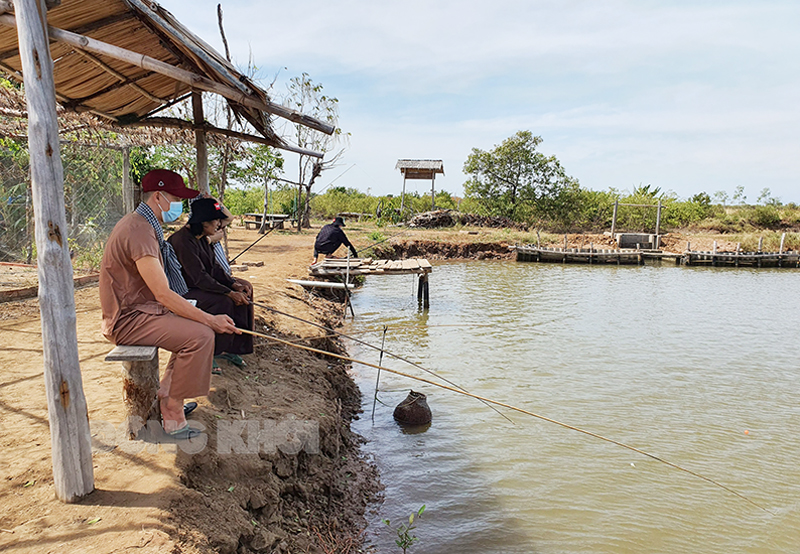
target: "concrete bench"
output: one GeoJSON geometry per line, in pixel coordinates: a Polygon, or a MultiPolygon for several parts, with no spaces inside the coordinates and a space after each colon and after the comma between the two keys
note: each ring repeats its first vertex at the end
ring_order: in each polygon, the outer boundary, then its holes
{"type": "Polygon", "coordinates": [[[158,399],[159,377],[158,346],[142,346],[118,345],[105,357],[105,361],[121,361],[123,368],[123,397],[126,409],[126,416],[129,438],[135,439],[148,420],[161,422],[160,405],[158,399]]]}

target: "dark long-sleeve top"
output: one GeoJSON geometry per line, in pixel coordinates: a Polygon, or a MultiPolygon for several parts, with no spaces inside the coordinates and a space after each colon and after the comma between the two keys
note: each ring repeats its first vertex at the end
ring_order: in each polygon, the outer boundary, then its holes
{"type": "Polygon", "coordinates": [[[216,259],[213,247],[204,236],[197,239],[188,228],[184,226],[173,234],[167,239],[173,247],[177,257],[182,267],[182,271],[187,285],[190,289],[194,288],[213,293],[224,294],[231,292],[235,280],[223,270],[216,259]]]}
{"type": "Polygon", "coordinates": [[[347,248],[352,248],[351,244],[343,230],[339,227],[332,224],[327,224],[321,229],[316,238],[314,249],[318,252],[326,254],[333,254],[343,243],[347,248]]]}

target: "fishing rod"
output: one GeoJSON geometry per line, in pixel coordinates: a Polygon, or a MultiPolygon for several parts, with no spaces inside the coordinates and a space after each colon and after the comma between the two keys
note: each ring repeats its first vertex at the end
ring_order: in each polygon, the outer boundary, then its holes
{"type": "Polygon", "coordinates": [[[243,333],[249,334],[297,348],[377,369],[424,383],[466,396],[499,406],[584,434],[610,443],[635,452],[712,484],[732,494],[754,506],[774,516],[774,513],[746,496],[715,480],[650,453],[608,437],[570,425],[518,407],[441,384],[427,379],[334,353],[295,343],[253,331],[238,329],[243,333]]]}
{"type": "MultiPolygon", "coordinates": [[[[450,385],[466,392],[462,387],[413,361],[373,345],[360,339],[325,326],[276,309],[270,306],[253,301],[250,302],[255,306],[260,307],[277,314],[285,316],[321,329],[325,331],[334,333],[338,335],[380,352],[411,365],[449,384],[450,385]]],[[[511,423],[514,424],[513,420],[492,406],[487,404],[487,406],[511,423]]]]}
{"type": "Polygon", "coordinates": [[[231,264],[237,259],[245,253],[254,246],[265,237],[273,231],[277,227],[271,227],[267,232],[262,235],[231,260],[230,261],[231,264]]]}

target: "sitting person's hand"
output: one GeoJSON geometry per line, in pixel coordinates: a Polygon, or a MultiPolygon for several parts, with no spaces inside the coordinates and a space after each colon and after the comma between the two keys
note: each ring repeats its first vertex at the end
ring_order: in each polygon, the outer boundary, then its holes
{"type": "Polygon", "coordinates": [[[241,334],[240,330],[236,328],[234,321],[227,315],[222,314],[212,316],[210,326],[215,333],[222,334],[229,334],[233,333],[237,334],[241,334]]]}
{"type": "Polygon", "coordinates": [[[226,295],[232,299],[235,305],[244,305],[249,304],[249,300],[247,296],[244,292],[238,291],[233,290],[226,295]]]}
{"type": "Polygon", "coordinates": [[[236,279],[236,281],[232,287],[235,291],[244,292],[248,298],[253,298],[253,289],[252,284],[245,280],[240,279],[236,279]]]}

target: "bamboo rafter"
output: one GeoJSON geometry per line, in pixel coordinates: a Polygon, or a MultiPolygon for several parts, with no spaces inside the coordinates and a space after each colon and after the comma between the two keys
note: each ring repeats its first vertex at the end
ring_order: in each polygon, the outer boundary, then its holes
{"type": "MultiPolygon", "coordinates": [[[[148,70],[154,71],[197,89],[218,94],[240,105],[252,108],[276,115],[327,134],[333,134],[335,127],[287,107],[264,100],[259,100],[231,87],[190,71],[176,67],[157,59],[88,37],[50,26],[48,26],[49,36],[53,39],[71,45],[76,48],[102,55],[148,70]]],[[[16,27],[15,17],[8,15],[0,15],[0,25],[16,27]]]]}
{"type": "Polygon", "coordinates": [[[124,126],[129,127],[149,126],[162,127],[168,127],[191,130],[200,130],[208,133],[221,135],[246,141],[269,145],[300,154],[320,158],[324,157],[322,153],[287,145],[276,146],[275,142],[262,137],[221,128],[208,124],[196,124],[190,121],[175,118],[163,117],[141,119],[124,126]]]}

